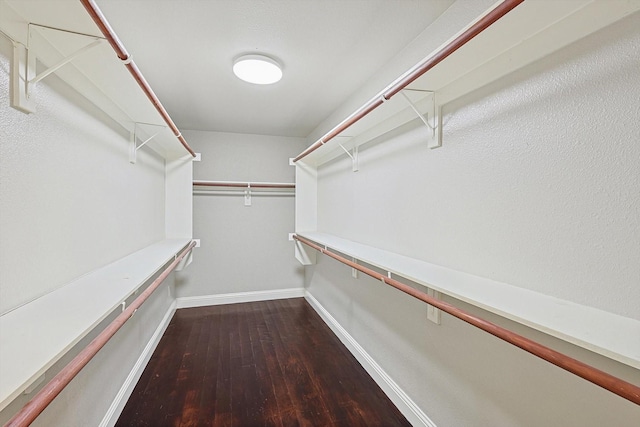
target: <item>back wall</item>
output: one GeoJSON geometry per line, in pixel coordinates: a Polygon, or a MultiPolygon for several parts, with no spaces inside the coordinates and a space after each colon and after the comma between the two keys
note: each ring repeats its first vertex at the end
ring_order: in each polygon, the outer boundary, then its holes
{"type": "MultiPolygon", "coordinates": [[[[193,202],[194,238],[201,239],[202,248],[197,253],[191,266],[183,272],[177,274],[176,297],[196,297],[231,293],[265,291],[303,287],[304,270],[294,258],[294,245],[288,239],[288,233],[294,232],[294,196],[266,196],[257,191],[252,193],[252,206],[245,206],[243,195],[213,195],[204,190],[195,194],[193,202]]],[[[288,159],[295,156],[305,148],[305,140],[301,138],[195,131],[182,132],[196,152],[202,153],[202,162],[194,162],[194,180],[223,181],[284,182],[294,182],[295,168],[290,166],[288,159]]]]}

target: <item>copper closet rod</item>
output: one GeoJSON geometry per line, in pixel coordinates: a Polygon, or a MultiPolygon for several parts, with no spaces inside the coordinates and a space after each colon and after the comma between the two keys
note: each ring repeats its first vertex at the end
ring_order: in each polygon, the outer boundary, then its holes
{"type": "Polygon", "coordinates": [[[131,57],[113,30],[103,14],[93,0],[80,0],[80,1],[121,60],[147,96],[176,137],[186,150],[195,158],[196,154],[186,141],[177,127],[131,58],[131,57]]]}
{"type": "Polygon", "coordinates": [[[196,241],[192,241],[160,275],[120,314],[70,362],[54,377],[17,413],[6,423],[4,427],[20,427],[29,426],[46,408],[57,396],[105,345],[126,322],[133,316],[135,312],[161,284],[177,266],[180,262],[196,245],[196,241]]]}
{"type": "Polygon", "coordinates": [[[225,187],[244,188],[295,188],[295,184],[291,183],[277,183],[255,182],[240,182],[218,181],[193,181],[193,186],[225,187]]]}
{"type": "Polygon", "coordinates": [[[370,101],[346,119],[323,136],[317,141],[292,160],[296,162],[313,152],[367,115],[406,87],[453,53],[483,31],[524,1],[525,0],[504,0],[500,5],[495,8],[455,39],[434,54],[415,66],[406,76],[400,78],[384,91],[381,96],[370,101]]]}
{"type": "Polygon", "coordinates": [[[396,280],[354,262],[324,248],[301,236],[294,235],[293,238],[324,254],[387,284],[415,298],[433,306],[451,315],[557,366],[640,406],[640,387],[618,378],[523,336],[467,312],[443,301],[439,300],[396,280]]]}

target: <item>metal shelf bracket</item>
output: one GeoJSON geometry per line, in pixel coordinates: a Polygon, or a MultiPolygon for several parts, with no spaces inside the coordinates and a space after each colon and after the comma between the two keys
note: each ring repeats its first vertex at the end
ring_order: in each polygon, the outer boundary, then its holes
{"type": "Polygon", "coordinates": [[[25,45],[17,42],[13,44],[13,54],[10,79],[11,83],[10,86],[11,94],[10,92],[11,107],[28,114],[36,112],[36,106],[33,97],[29,97],[29,81],[35,77],[36,61],[35,55],[31,54],[25,45]]]}
{"type": "Polygon", "coordinates": [[[51,27],[43,27],[52,30],[64,32],[85,37],[91,37],[93,41],[64,58],[40,73],[36,75],[36,56],[30,46],[30,41],[32,36],[31,29],[32,26],[41,27],[40,25],[32,24],[28,24],[27,39],[27,46],[21,43],[13,42],[13,56],[11,72],[11,83],[10,87],[11,93],[11,106],[14,108],[26,113],[35,113],[36,109],[34,98],[35,89],[38,82],[72,61],[81,55],[97,46],[106,40],[103,38],[51,27]]]}
{"type": "MultiPolygon", "coordinates": [[[[352,278],[357,279],[358,279],[358,271],[356,268],[352,268],[351,271],[352,278]]],[[[358,261],[357,259],[352,257],[352,262],[356,263],[357,265],[358,261]]]]}
{"type": "Polygon", "coordinates": [[[434,91],[411,89],[402,89],[400,92],[408,104],[415,113],[429,130],[430,138],[428,142],[428,148],[437,148],[442,146],[442,137],[441,114],[441,106],[436,104],[436,94],[434,91]],[[429,111],[423,115],[413,101],[409,97],[406,92],[418,92],[429,93],[431,98],[431,102],[429,106],[429,111]],[[431,124],[429,118],[429,117],[431,117],[431,124]]]}
{"type": "Polygon", "coordinates": [[[29,97],[32,89],[35,85],[39,81],[56,71],[79,56],[97,46],[103,42],[103,39],[97,38],[91,43],[78,50],[47,69],[34,77],[28,80],[27,89],[27,97],[29,97]]]}
{"type": "MultiPolygon", "coordinates": [[[[438,325],[442,324],[441,323],[441,310],[433,306],[428,304],[427,307],[427,318],[432,322],[438,325]]],[[[427,290],[427,294],[432,297],[439,300],[441,297],[439,292],[429,288],[427,290]]]]}
{"type": "Polygon", "coordinates": [[[349,152],[343,145],[339,143],[340,148],[351,158],[352,162],[352,171],[356,173],[359,169],[358,158],[358,146],[355,146],[352,150],[352,152],[349,152]]]}
{"type": "Polygon", "coordinates": [[[137,159],[137,151],[149,142],[159,134],[163,129],[167,128],[167,126],[147,123],[134,122],[134,127],[133,132],[130,133],[130,140],[129,161],[131,164],[135,164],[137,159]],[[138,127],[141,125],[151,126],[155,127],[160,128],[158,131],[138,145],[137,143],[138,137],[138,127]]]}
{"type": "Polygon", "coordinates": [[[245,190],[244,199],[244,206],[246,206],[248,207],[252,205],[251,194],[251,185],[252,184],[248,183],[247,188],[247,190],[245,190]]]}

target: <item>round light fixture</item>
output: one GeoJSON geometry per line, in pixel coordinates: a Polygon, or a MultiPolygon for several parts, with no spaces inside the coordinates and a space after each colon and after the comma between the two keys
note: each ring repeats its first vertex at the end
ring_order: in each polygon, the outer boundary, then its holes
{"type": "Polygon", "coordinates": [[[253,55],[245,55],[238,58],[234,61],[233,70],[234,74],[240,79],[250,83],[259,84],[263,85],[277,83],[282,77],[282,70],[280,64],[271,58],[263,55],[253,55]]]}

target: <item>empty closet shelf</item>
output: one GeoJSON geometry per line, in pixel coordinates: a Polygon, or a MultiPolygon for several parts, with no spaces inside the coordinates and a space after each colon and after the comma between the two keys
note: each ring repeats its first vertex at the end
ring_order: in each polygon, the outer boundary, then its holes
{"type": "Polygon", "coordinates": [[[50,293],[36,299],[0,317],[0,335],[2,342],[0,349],[0,410],[4,408],[14,399],[34,383],[67,352],[121,305],[178,253],[190,242],[189,238],[163,240],[80,277],[50,293]]]}
{"type": "Polygon", "coordinates": [[[470,304],[612,359],[635,368],[640,368],[640,340],[634,338],[640,336],[640,321],[519,287],[447,268],[321,232],[302,232],[297,234],[331,250],[337,251],[358,261],[381,269],[396,276],[424,286],[470,304]]]}

